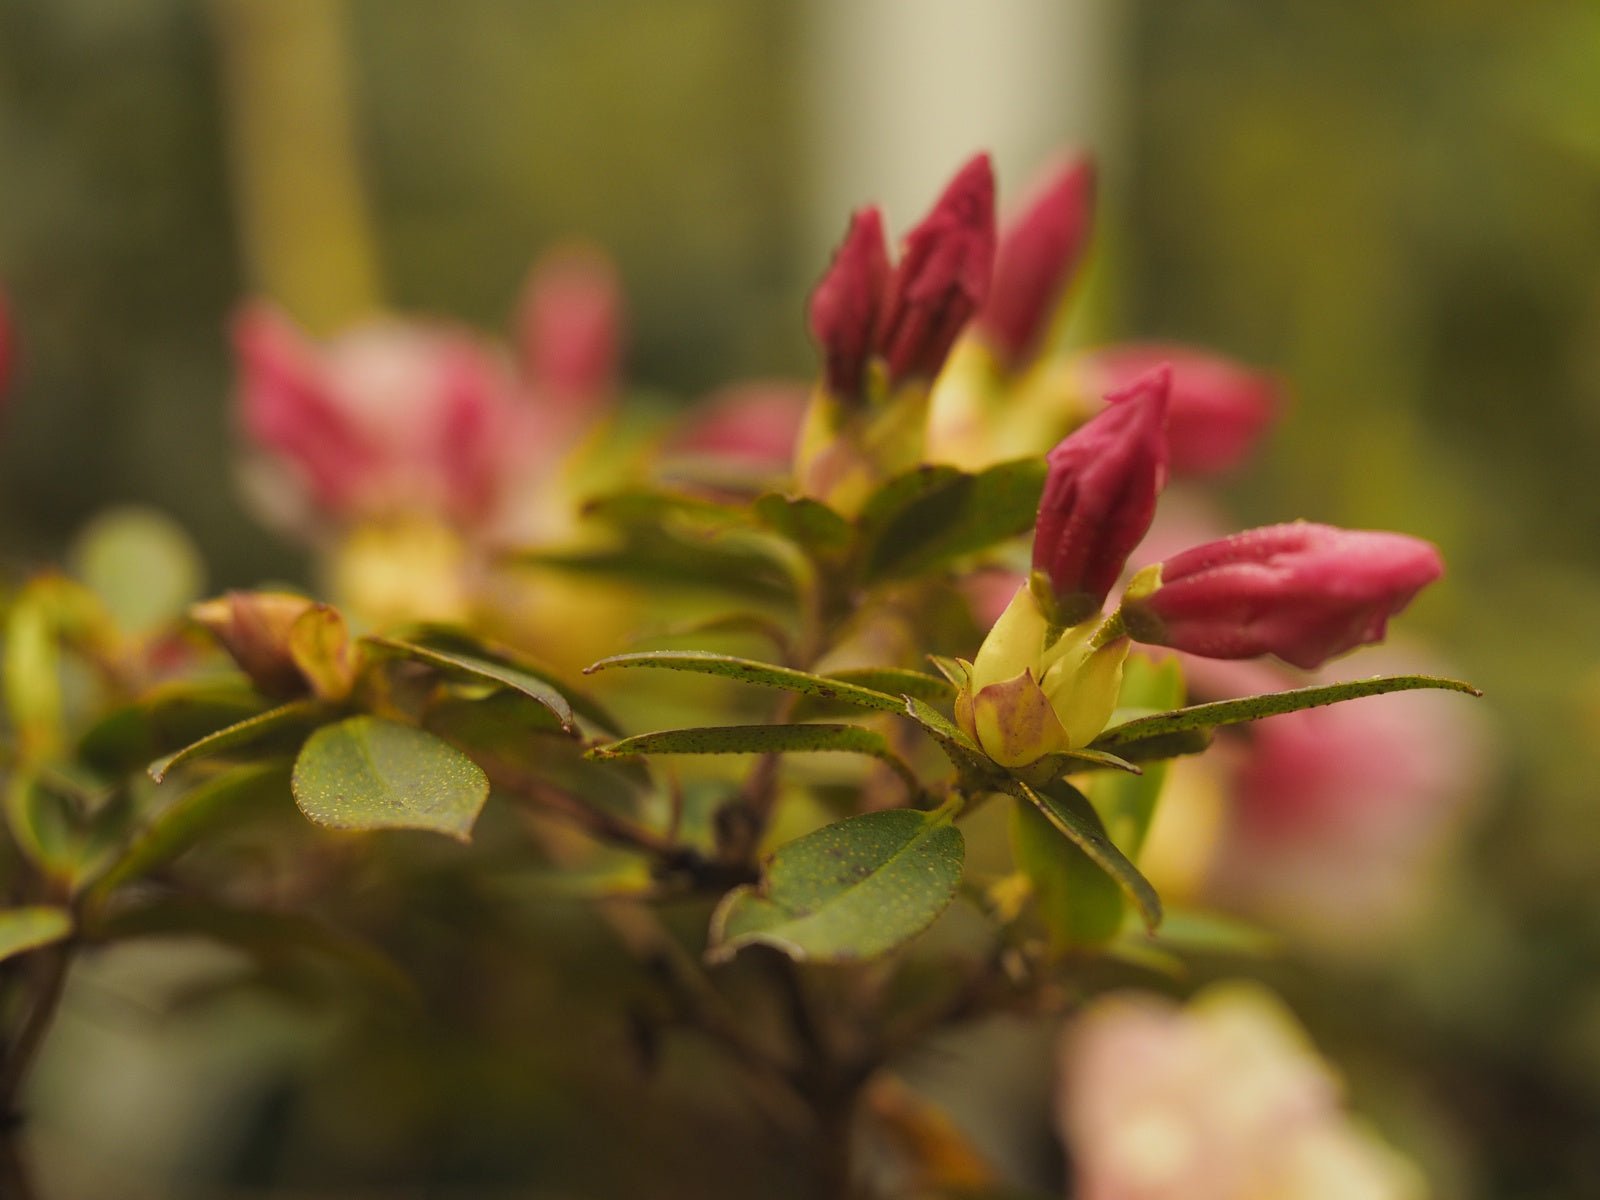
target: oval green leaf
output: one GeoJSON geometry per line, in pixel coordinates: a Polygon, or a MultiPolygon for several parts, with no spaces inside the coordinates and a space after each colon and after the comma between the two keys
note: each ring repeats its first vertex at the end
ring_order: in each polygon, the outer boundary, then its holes
{"type": "Polygon", "coordinates": [[[857,816],[825,827],[780,848],[769,863],[761,886],[740,886],[724,898],[713,918],[710,960],[726,960],[747,944],[767,944],[800,961],[846,962],[879,956],[902,944],[930,925],[950,902],[961,880],[965,842],[957,827],[928,813],[896,809],[857,816]]]}
{"type": "Polygon", "coordinates": [[[925,466],[889,481],[868,503],[862,515],[865,576],[869,579],[899,578],[919,573],[963,555],[973,553],[1030,530],[1034,523],[1047,469],[1042,456],[998,464],[972,476],[947,466],[925,466]]]}
{"type": "Polygon", "coordinates": [[[296,760],[291,783],[296,803],[311,821],[328,827],[349,830],[412,829],[435,831],[466,842],[489,793],[489,779],[471,759],[436,736],[418,729],[364,714],[320,729],[307,741],[296,760]]]}

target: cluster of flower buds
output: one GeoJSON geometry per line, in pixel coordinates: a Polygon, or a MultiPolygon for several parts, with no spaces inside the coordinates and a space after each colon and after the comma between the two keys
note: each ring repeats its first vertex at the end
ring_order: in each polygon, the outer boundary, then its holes
{"type": "Polygon", "coordinates": [[[880,211],[870,206],[853,215],[844,240],[810,298],[809,327],[824,356],[823,375],[797,449],[797,474],[803,492],[849,508],[876,479],[919,461],[928,394],[954,343],[988,296],[995,255],[994,180],[989,156],[980,154],[962,166],[925,218],[906,235],[898,262],[890,264],[880,211]]]}
{"type": "Polygon", "coordinates": [[[1178,345],[1124,344],[1064,357],[1047,353],[1051,334],[1082,271],[1093,230],[1094,170],[1089,158],[1064,157],[1042,175],[1019,210],[1001,229],[988,299],[953,352],[933,397],[928,436],[931,457],[971,470],[1035,452],[1099,412],[1102,396],[1118,394],[1155,366],[1166,362],[1173,370],[1168,434],[1172,472],[1179,476],[1213,474],[1239,465],[1280,408],[1279,387],[1270,376],[1208,351],[1178,345]]]}
{"type": "Polygon", "coordinates": [[[981,647],[957,710],[965,727],[998,763],[1019,766],[1052,751],[1082,745],[1102,728],[1116,699],[1110,662],[1132,641],[1164,646],[1207,658],[1234,659],[1272,655],[1306,670],[1384,636],[1387,620],[1443,572],[1438,552],[1426,542],[1399,534],[1344,530],[1301,522],[1252,530],[1187,550],[1137,573],[1116,610],[1104,619],[1101,610],[1133,552],[1149,530],[1167,473],[1172,374],[1164,365],[1108,397],[1108,407],[1050,452],[1033,547],[1033,573],[981,647]],[[1047,707],[1059,719],[1055,725],[1041,716],[1047,707]]]}
{"type": "Polygon", "coordinates": [[[603,409],[614,392],[620,308],[618,284],[609,263],[592,251],[573,249],[548,255],[532,272],[518,312],[515,367],[495,348],[461,330],[443,324],[397,319],[370,320],[319,345],[308,338],[283,314],[263,304],[248,306],[235,320],[234,337],[240,372],[240,412],[245,433],[298,495],[305,518],[340,525],[404,516],[436,520],[472,533],[492,533],[515,518],[525,479],[557,461],[603,409]]]}

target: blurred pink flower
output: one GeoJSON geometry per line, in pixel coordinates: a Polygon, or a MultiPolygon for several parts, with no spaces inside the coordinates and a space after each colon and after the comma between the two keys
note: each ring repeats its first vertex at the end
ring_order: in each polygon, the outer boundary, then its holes
{"type": "Polygon", "coordinates": [[[667,449],[672,455],[708,459],[750,471],[776,473],[789,469],[809,396],[809,388],[801,383],[784,380],[754,380],[733,384],[718,390],[694,408],[668,442],[667,449]]]}
{"type": "MultiPolygon", "coordinates": [[[[986,302],[975,320],[975,328],[1009,370],[1019,370],[1037,354],[1061,299],[1086,254],[1092,229],[1094,197],[1094,168],[1087,156],[1074,156],[1054,166],[1035,186],[1023,207],[1001,232],[996,256],[993,281],[986,302]]],[[[1113,391],[1133,381],[1131,376],[1097,391],[1113,391]]]]}
{"type": "Polygon", "coordinates": [[[1281,389],[1272,376],[1216,354],[1184,345],[1153,343],[1127,343],[1092,351],[1073,363],[1085,391],[1096,396],[1121,389],[1156,366],[1168,363],[1173,373],[1169,429],[1172,469],[1176,475],[1210,475],[1235,468],[1248,456],[1282,405],[1281,389]]]}
{"type": "Polygon", "coordinates": [[[1208,988],[1183,1008],[1151,995],[1127,994],[1100,1000],[1076,1021],[1065,1040],[1059,1106],[1062,1132],[1072,1160],[1077,1200],[1416,1200],[1426,1189],[1414,1166],[1354,1121],[1343,1111],[1340,1082],[1281,1003],[1255,985],[1221,984],[1208,988]]]}
{"type": "Polygon", "coordinates": [[[1166,422],[1171,373],[1158,368],[1130,384],[1107,410],[1064,439],[1048,455],[1048,471],[1038,512],[1033,547],[1033,569],[1049,581],[1056,609],[1051,618],[1063,624],[1075,624],[1098,610],[1123,571],[1128,557],[1149,529],[1167,472],[1166,422]]]}
{"type": "Polygon", "coordinates": [[[1422,540],[1395,533],[1346,530],[1305,521],[1250,530],[1179,553],[1161,565],[1159,587],[1124,600],[1123,612],[1131,637],[1212,658],[1248,658],[1270,653],[1306,670],[1357,646],[1382,640],[1389,617],[1401,611],[1422,588],[1440,577],[1444,567],[1435,548],[1422,540]]]}
{"type": "Polygon", "coordinates": [[[587,252],[560,251],[535,266],[518,315],[519,374],[502,351],[468,332],[443,322],[394,318],[373,318],[321,343],[309,339],[285,314],[261,302],[249,304],[234,318],[233,337],[240,375],[239,406],[244,433],[300,490],[316,516],[337,523],[401,516],[441,520],[478,534],[492,531],[527,492],[530,478],[552,467],[610,402],[613,393],[618,323],[615,281],[608,267],[587,252]]]}

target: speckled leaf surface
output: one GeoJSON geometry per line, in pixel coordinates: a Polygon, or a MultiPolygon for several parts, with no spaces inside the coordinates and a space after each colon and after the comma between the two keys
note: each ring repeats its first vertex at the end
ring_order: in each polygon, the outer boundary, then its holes
{"type": "Polygon", "coordinates": [[[931,814],[897,809],[861,815],[830,825],[780,848],[773,856],[760,887],[740,887],[726,897],[713,918],[711,959],[727,959],[744,945],[768,944],[799,960],[842,962],[874,957],[895,948],[926,928],[950,902],[961,879],[965,842],[957,827],[931,814]]]}
{"type": "Polygon", "coordinates": [[[363,714],[319,730],[307,741],[295,763],[291,785],[297,804],[310,820],[332,828],[362,830],[405,828],[434,831],[466,841],[488,795],[490,785],[483,771],[465,755],[437,737],[419,729],[363,714]]]}
{"type": "Polygon", "coordinates": [[[585,674],[620,668],[654,668],[720,676],[763,687],[776,688],[855,707],[900,712],[904,703],[897,695],[888,695],[839,678],[812,674],[758,661],[704,652],[663,650],[623,654],[605,658],[585,668],[585,674]]]}

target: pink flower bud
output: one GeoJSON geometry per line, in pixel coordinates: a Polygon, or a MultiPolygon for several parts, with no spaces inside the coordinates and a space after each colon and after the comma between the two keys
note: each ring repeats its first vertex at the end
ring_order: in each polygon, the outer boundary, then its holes
{"type": "Polygon", "coordinates": [[[901,257],[888,283],[876,345],[885,360],[891,388],[912,378],[932,379],[940,370],[953,342],[988,295],[995,254],[994,181],[989,155],[980,153],[961,168],[924,220],[906,236],[901,257]]]}
{"type": "Polygon", "coordinates": [[[1000,239],[989,296],[976,321],[985,341],[1008,368],[1014,371],[1027,363],[1038,351],[1065,290],[1083,260],[1091,232],[1094,198],[1094,171],[1091,161],[1079,156],[1059,165],[1036,189],[1030,201],[1004,231],[1000,239]]]}
{"type": "Polygon", "coordinates": [[[1159,566],[1159,585],[1141,595],[1137,584],[1122,606],[1126,628],[1136,640],[1169,646],[1205,657],[1230,659],[1272,654],[1306,670],[1357,646],[1382,640],[1388,618],[1402,610],[1422,587],[1442,576],[1443,566],[1436,549],[1427,542],[1396,533],[1345,530],[1318,524],[1298,522],[1250,530],[1182,552],[1159,566]]]}
{"type": "Polygon", "coordinates": [[[880,211],[874,206],[857,211],[829,267],[813,291],[809,304],[809,329],[825,355],[825,381],[831,393],[843,399],[855,399],[862,394],[867,366],[872,353],[879,315],[890,272],[880,211]]]}
{"type": "Polygon", "coordinates": [[[1151,343],[1119,345],[1088,354],[1075,364],[1085,391],[1096,395],[1124,387],[1159,363],[1171,364],[1173,376],[1168,432],[1173,473],[1181,475],[1209,475],[1233,469],[1246,458],[1272,420],[1281,403],[1280,390],[1272,377],[1224,357],[1186,346],[1151,343]]]}
{"type": "Polygon", "coordinates": [[[1073,625],[1098,610],[1154,518],[1156,501],[1167,477],[1166,427],[1170,373],[1163,368],[1147,375],[1111,398],[1112,406],[1059,443],[1048,455],[1049,466],[1036,525],[1033,552],[1033,570],[1050,584],[1054,603],[1053,621],[1073,625]]]}
{"type": "Polygon", "coordinates": [[[518,349],[525,381],[541,394],[540,400],[568,407],[588,408],[615,392],[621,338],[622,308],[621,290],[614,265],[603,253],[577,244],[557,249],[542,256],[530,273],[517,309],[516,326],[518,349]]]}

